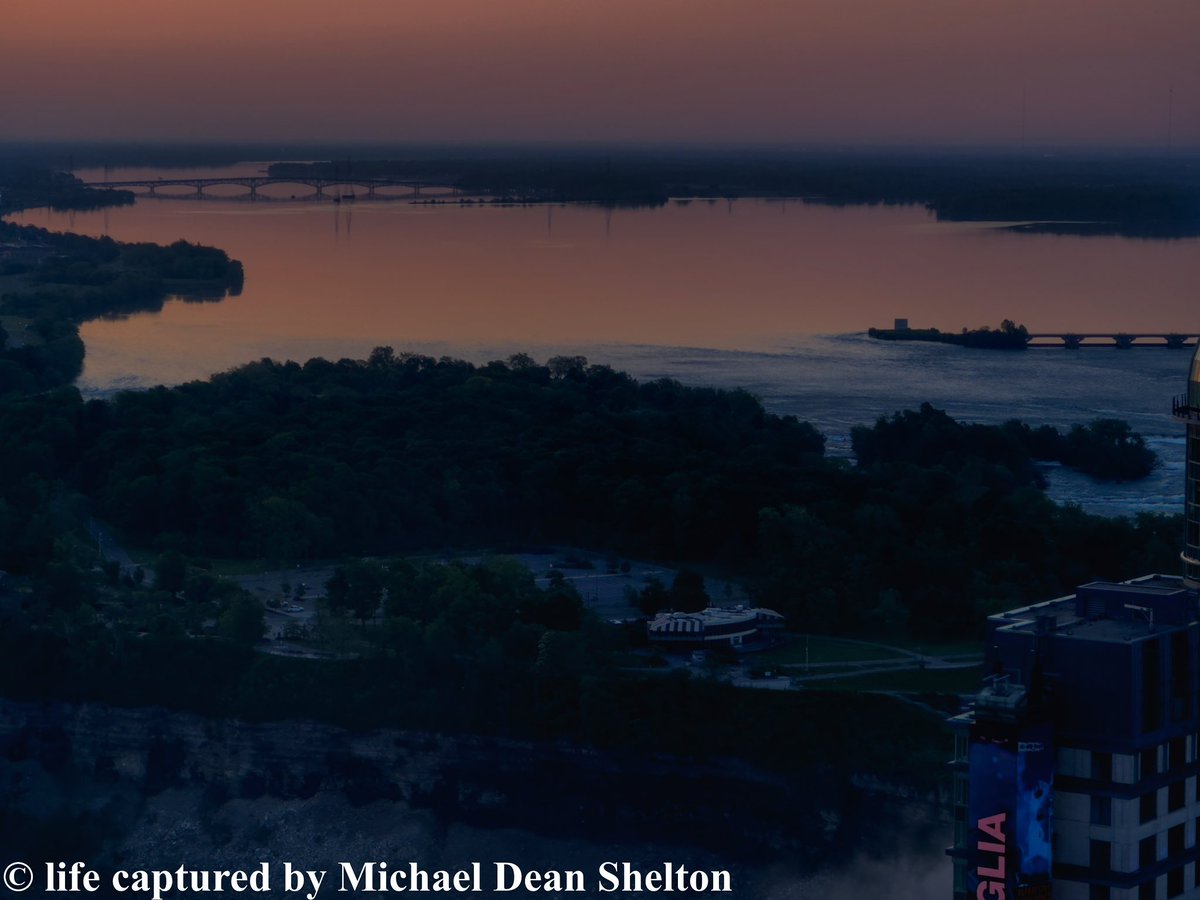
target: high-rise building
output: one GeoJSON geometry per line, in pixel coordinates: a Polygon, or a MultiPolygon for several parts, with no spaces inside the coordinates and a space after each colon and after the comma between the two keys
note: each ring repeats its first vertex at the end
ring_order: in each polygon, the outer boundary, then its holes
{"type": "Polygon", "coordinates": [[[1186,509],[1182,576],[1152,575],[1119,584],[1097,582],[1079,587],[1075,594],[991,616],[986,626],[985,669],[990,673],[971,710],[955,718],[954,795],[955,843],[952,849],[955,900],[1165,900],[1179,897],[1200,898],[1200,691],[1200,348],[1196,349],[1185,394],[1173,401],[1173,414],[1187,424],[1186,509]]]}
{"type": "Polygon", "coordinates": [[[1186,393],[1173,401],[1173,412],[1176,418],[1183,420],[1187,427],[1185,490],[1185,505],[1186,525],[1183,556],[1184,568],[1184,577],[1190,588],[1200,591],[1200,345],[1192,361],[1186,393]]]}

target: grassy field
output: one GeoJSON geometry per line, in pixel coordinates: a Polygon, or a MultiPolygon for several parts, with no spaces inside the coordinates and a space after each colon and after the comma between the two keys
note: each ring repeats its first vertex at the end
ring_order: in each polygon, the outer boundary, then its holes
{"type": "Polygon", "coordinates": [[[958,669],[930,669],[880,673],[866,673],[857,676],[850,674],[843,678],[829,680],[812,685],[813,689],[828,690],[871,691],[894,691],[908,693],[949,693],[964,694],[976,692],[981,685],[982,665],[958,669]]]}
{"type": "Polygon", "coordinates": [[[613,665],[623,668],[635,668],[664,669],[668,667],[668,662],[660,655],[651,655],[629,652],[615,652],[612,656],[613,665]]]}
{"type": "Polygon", "coordinates": [[[946,657],[969,655],[981,655],[983,651],[982,641],[974,640],[940,641],[934,640],[925,641],[918,639],[905,637],[894,639],[888,639],[886,643],[927,656],[946,657]]]}
{"type": "Polygon", "coordinates": [[[746,657],[747,664],[751,663],[757,668],[766,668],[774,666],[853,662],[868,660],[889,660],[902,658],[904,654],[888,648],[828,637],[795,635],[787,637],[783,645],[746,657]]]}

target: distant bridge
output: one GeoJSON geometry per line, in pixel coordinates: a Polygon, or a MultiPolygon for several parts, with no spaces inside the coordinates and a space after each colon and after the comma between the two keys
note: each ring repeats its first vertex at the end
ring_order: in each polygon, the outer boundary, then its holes
{"type": "Polygon", "coordinates": [[[85,187],[101,189],[128,189],[142,196],[174,199],[269,200],[399,200],[423,197],[457,196],[459,192],[455,186],[421,180],[370,178],[325,178],[249,176],[245,177],[183,178],[142,179],[85,183],[85,187]],[[260,195],[259,189],[271,185],[290,185],[308,188],[310,193],[282,197],[270,194],[260,195]],[[218,186],[244,187],[244,194],[207,194],[206,189],[218,186]],[[159,194],[159,188],[192,188],[191,192],[171,191],[159,194]],[[409,192],[400,194],[381,189],[405,188],[409,192]]]}
{"type": "Polygon", "coordinates": [[[1030,348],[1047,347],[1062,347],[1068,349],[1103,347],[1122,349],[1129,349],[1137,347],[1163,347],[1175,349],[1193,347],[1200,338],[1200,332],[1195,331],[1187,333],[1167,332],[1129,333],[1121,332],[1073,333],[1067,332],[1029,333],[1027,344],[1030,348]]]}

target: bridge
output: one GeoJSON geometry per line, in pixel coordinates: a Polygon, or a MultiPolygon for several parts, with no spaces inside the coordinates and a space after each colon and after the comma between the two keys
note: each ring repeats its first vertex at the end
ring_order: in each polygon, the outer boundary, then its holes
{"type": "Polygon", "coordinates": [[[405,200],[423,197],[458,196],[458,189],[451,185],[422,180],[375,178],[321,178],[259,176],[231,177],[207,178],[166,178],[95,182],[84,183],[86,187],[100,189],[122,189],[134,191],[140,196],[176,199],[269,200],[405,200]],[[310,193],[285,197],[258,194],[260,189],[272,185],[290,185],[309,188],[310,193]],[[207,194],[206,189],[217,186],[241,187],[245,189],[244,194],[207,194]],[[171,191],[159,194],[161,188],[191,188],[190,192],[171,191]],[[381,189],[407,188],[407,193],[398,194],[381,189]]]}
{"type": "Polygon", "coordinates": [[[1185,333],[1173,332],[1157,332],[1137,333],[1115,332],[1072,333],[1068,332],[1030,333],[1028,337],[1027,346],[1031,348],[1048,347],[1060,347],[1068,349],[1076,349],[1098,347],[1129,349],[1137,347],[1164,347],[1174,349],[1193,347],[1200,338],[1200,332],[1194,331],[1185,333]]]}

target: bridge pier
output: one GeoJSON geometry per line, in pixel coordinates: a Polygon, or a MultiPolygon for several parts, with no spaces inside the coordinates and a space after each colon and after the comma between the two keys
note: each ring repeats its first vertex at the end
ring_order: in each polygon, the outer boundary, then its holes
{"type": "Polygon", "coordinates": [[[1174,333],[1165,335],[1165,339],[1167,347],[1173,349],[1183,348],[1186,342],[1187,336],[1182,334],[1174,333]]]}
{"type": "Polygon", "coordinates": [[[1074,334],[1065,334],[1061,336],[1064,348],[1070,350],[1076,350],[1080,348],[1083,339],[1082,335],[1074,334]]]}
{"type": "Polygon", "coordinates": [[[1118,334],[1112,336],[1117,349],[1130,349],[1133,344],[1134,338],[1132,335],[1124,333],[1118,333],[1118,334]]]}

